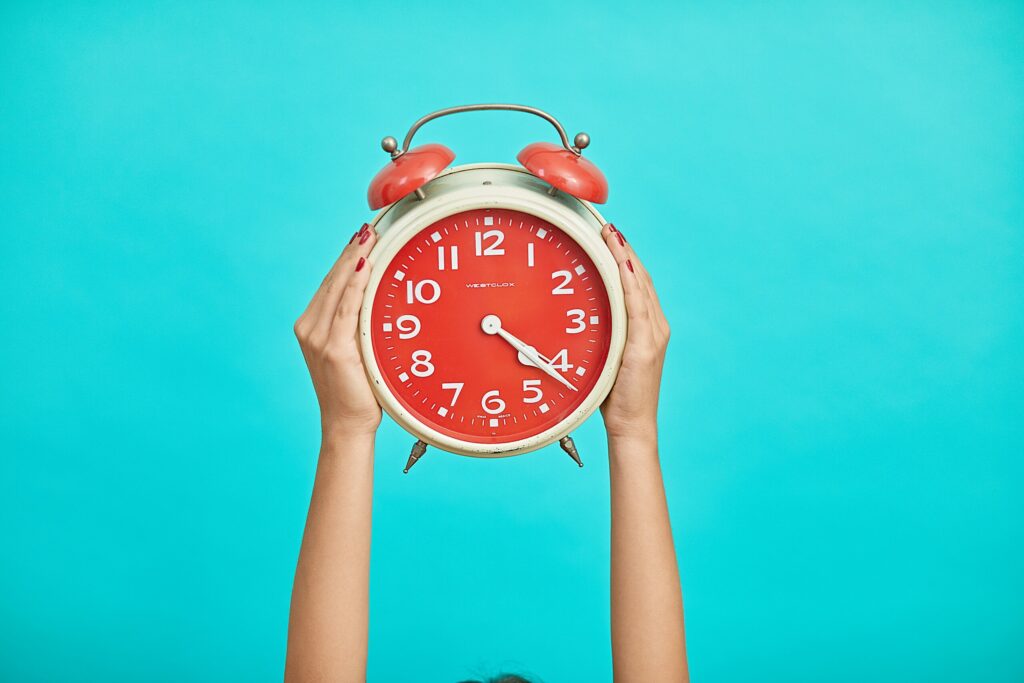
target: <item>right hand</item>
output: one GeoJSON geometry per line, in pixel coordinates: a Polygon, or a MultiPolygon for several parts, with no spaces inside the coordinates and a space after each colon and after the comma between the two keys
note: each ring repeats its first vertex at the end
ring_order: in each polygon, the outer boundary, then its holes
{"type": "Polygon", "coordinates": [[[304,312],[295,323],[294,328],[314,386],[320,407],[322,428],[325,439],[338,435],[373,434],[381,423],[381,410],[371,390],[364,367],[358,342],[358,318],[371,267],[367,259],[377,237],[373,228],[365,224],[351,240],[326,276],[304,312]]]}
{"type": "Polygon", "coordinates": [[[612,390],[602,406],[601,410],[609,437],[656,436],[658,399],[665,356],[670,336],[669,325],[660,305],[650,277],[632,248],[621,233],[611,224],[607,224],[601,232],[617,263],[624,291],[628,322],[627,340],[620,369],[612,390]]]}

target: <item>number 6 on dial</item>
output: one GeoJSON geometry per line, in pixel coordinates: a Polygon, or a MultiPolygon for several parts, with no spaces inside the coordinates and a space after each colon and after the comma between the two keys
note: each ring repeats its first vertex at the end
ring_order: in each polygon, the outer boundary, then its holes
{"type": "Polygon", "coordinates": [[[506,404],[499,396],[499,390],[493,390],[485,393],[481,400],[481,406],[486,413],[493,414],[498,414],[504,412],[506,408],[506,404]]]}

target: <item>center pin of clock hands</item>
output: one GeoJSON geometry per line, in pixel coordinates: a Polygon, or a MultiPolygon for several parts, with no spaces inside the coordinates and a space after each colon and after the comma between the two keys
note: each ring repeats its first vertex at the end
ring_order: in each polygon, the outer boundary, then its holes
{"type": "Polygon", "coordinates": [[[487,335],[498,335],[507,342],[531,363],[572,391],[579,390],[550,365],[550,361],[546,361],[533,346],[528,345],[507,331],[503,329],[501,321],[498,316],[491,314],[484,317],[481,322],[481,328],[487,335]]]}

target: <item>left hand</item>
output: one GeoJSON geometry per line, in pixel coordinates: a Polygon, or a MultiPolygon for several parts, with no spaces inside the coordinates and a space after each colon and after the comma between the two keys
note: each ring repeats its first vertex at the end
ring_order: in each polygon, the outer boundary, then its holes
{"type": "Polygon", "coordinates": [[[325,440],[337,434],[374,434],[381,421],[381,410],[370,388],[362,360],[358,342],[358,318],[371,267],[367,259],[376,239],[376,233],[369,225],[365,225],[353,237],[325,278],[304,312],[295,323],[294,330],[309,370],[320,406],[322,427],[325,440]]]}

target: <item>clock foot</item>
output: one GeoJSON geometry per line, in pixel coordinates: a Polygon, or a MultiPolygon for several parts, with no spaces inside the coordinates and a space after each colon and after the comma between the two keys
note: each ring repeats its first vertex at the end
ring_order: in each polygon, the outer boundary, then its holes
{"type": "Polygon", "coordinates": [[[559,442],[560,445],[571,458],[577,463],[579,467],[584,467],[571,436],[564,436],[559,442]]]}
{"type": "Polygon", "coordinates": [[[409,471],[423,455],[427,448],[427,444],[421,440],[417,440],[412,449],[403,472],[407,474],[409,471]]]}

